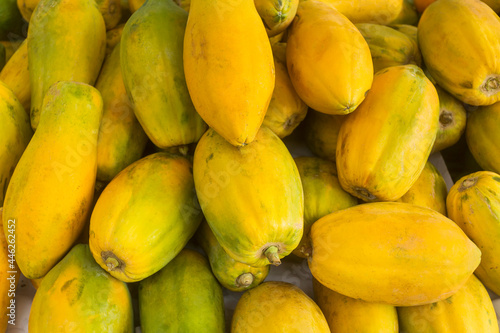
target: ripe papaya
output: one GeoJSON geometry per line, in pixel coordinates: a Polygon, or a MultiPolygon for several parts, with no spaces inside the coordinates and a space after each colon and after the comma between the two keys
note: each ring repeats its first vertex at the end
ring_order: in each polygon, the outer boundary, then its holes
{"type": "Polygon", "coordinates": [[[196,200],[193,181],[191,162],[186,157],[165,153],[157,153],[147,156],[133,163],[119,173],[106,187],[99,198],[92,213],[90,225],[90,248],[97,263],[115,277],[125,282],[139,281],[157,272],[178,254],[195,232],[201,221],[202,215],[196,200]]]}
{"type": "Polygon", "coordinates": [[[497,294],[500,294],[500,260],[498,256],[500,249],[500,245],[497,240],[500,235],[500,228],[498,224],[498,220],[500,215],[500,175],[487,171],[481,171],[462,177],[451,189],[447,198],[447,204],[448,214],[451,219],[457,223],[473,242],[481,248],[482,254],[481,263],[475,273],[482,282],[487,287],[497,294]]]}
{"type": "Polygon", "coordinates": [[[304,125],[303,129],[304,133],[304,139],[307,146],[315,155],[328,160],[335,161],[338,136],[341,125],[346,118],[345,116],[329,115],[319,112],[310,109],[304,121],[304,125]]]}
{"type": "Polygon", "coordinates": [[[28,57],[31,93],[31,125],[34,130],[37,128],[44,96],[50,87],[55,83],[61,81],[73,81],[94,85],[103,62],[105,54],[106,31],[102,16],[97,7],[95,0],[41,0],[34,12],[28,28],[28,57]]]}
{"type": "Polygon", "coordinates": [[[337,142],[336,155],[337,170],[341,185],[348,192],[365,201],[394,201],[403,196],[417,180],[428,158],[434,142],[438,128],[439,108],[438,96],[434,87],[426,77],[421,69],[414,65],[388,67],[376,74],[372,87],[364,101],[356,112],[348,116],[341,126],[337,142]]]}
{"type": "Polygon", "coordinates": [[[404,6],[404,0],[384,0],[380,1],[368,0],[360,0],[356,1],[348,0],[321,0],[336,8],[341,13],[347,17],[351,22],[358,23],[375,23],[385,25],[393,22],[400,14],[403,10],[404,6]]]}
{"type": "Polygon", "coordinates": [[[359,205],[330,214],[315,222],[311,228],[312,254],[308,260],[309,267],[314,277],[326,287],[346,296],[370,302],[384,303],[396,306],[409,306],[420,305],[445,299],[457,292],[466,282],[480,263],[481,251],[454,222],[437,212],[410,204],[393,202],[380,202],[359,205]]]}
{"type": "Polygon", "coordinates": [[[419,18],[419,14],[414,4],[414,0],[404,0],[402,8],[398,15],[390,22],[391,26],[393,24],[398,24],[417,25],[418,23],[419,18]]]}
{"type": "Polygon", "coordinates": [[[113,29],[120,22],[122,14],[121,5],[121,0],[95,0],[99,10],[103,17],[105,24],[107,30],[113,29]]]}
{"type": "Polygon", "coordinates": [[[188,333],[202,332],[225,333],[224,301],[221,287],[212,273],[207,259],[197,252],[188,249],[184,249],[162,269],[152,276],[139,283],[139,306],[142,332],[146,333],[153,332],[183,332],[188,333]]]}
{"type": "Polygon", "coordinates": [[[29,23],[32,15],[36,7],[40,1],[41,0],[17,0],[17,5],[20,12],[25,21],[29,23]]]}
{"type": "Polygon", "coordinates": [[[45,97],[40,119],[40,125],[19,161],[8,186],[4,204],[4,231],[7,232],[5,224],[9,220],[16,220],[16,260],[22,273],[28,278],[32,279],[44,276],[64,255],[71,247],[83,228],[86,217],[90,212],[96,174],[96,148],[98,131],[102,115],[102,98],[96,89],[86,84],[62,81],[55,84],[50,88],[45,97]]]}
{"type": "Polygon", "coordinates": [[[121,332],[134,333],[133,320],[132,301],[126,284],[105,273],[93,259],[88,245],[80,244],[73,247],[69,253],[44,277],[35,295],[31,308],[29,320],[29,332],[37,333],[54,332],[121,332]]]}
{"type": "Polygon", "coordinates": [[[194,178],[197,196],[206,219],[219,243],[233,259],[254,266],[261,266],[269,264],[280,265],[280,259],[289,254],[297,247],[303,232],[303,192],[298,171],[292,157],[283,142],[267,127],[261,127],[253,143],[240,147],[235,147],[226,141],[212,129],[208,130],[197,145],[194,155],[194,178]]]}
{"type": "Polygon", "coordinates": [[[366,93],[370,88],[373,78],[373,65],[368,45],[359,31],[348,19],[328,4],[314,0],[300,1],[296,17],[288,30],[286,57],[289,74],[296,91],[302,100],[310,107],[317,111],[329,114],[348,114],[355,110],[364,99],[366,93]]]}
{"type": "Polygon", "coordinates": [[[139,9],[145,2],[147,0],[128,0],[129,8],[130,12],[133,13],[139,9]]]}
{"type": "Polygon", "coordinates": [[[236,0],[229,2],[222,0],[207,1],[195,0],[191,2],[184,42],[184,69],[187,85],[196,110],[210,127],[235,146],[242,146],[253,141],[262,123],[274,90],[275,72],[271,47],[262,21],[258,14],[253,1],[243,0],[236,0]]]}
{"type": "Polygon", "coordinates": [[[475,105],[490,105],[500,100],[500,64],[497,60],[497,55],[500,51],[500,21],[494,11],[484,3],[480,1],[460,0],[440,0],[429,5],[422,15],[418,25],[418,40],[421,52],[428,70],[439,85],[464,103],[475,105]]]}
{"type": "Polygon", "coordinates": [[[276,74],[276,79],[273,94],[262,125],[268,127],[277,135],[281,138],[283,138],[291,134],[296,127],[303,121],[307,113],[308,107],[300,98],[295,91],[287,71],[285,54],[286,52],[286,43],[274,43],[272,47],[274,58],[274,63],[276,74]]]}
{"type": "Polygon", "coordinates": [[[14,93],[25,110],[29,114],[31,103],[31,93],[30,78],[28,66],[28,53],[27,40],[25,40],[0,72],[0,81],[4,82],[12,91],[14,93]]]}
{"type": "Polygon", "coordinates": [[[237,303],[232,319],[231,328],[231,333],[250,332],[262,332],[275,333],[282,332],[321,333],[329,333],[330,331],[324,315],[316,303],[299,288],[290,283],[275,281],[264,282],[264,283],[253,289],[246,291],[237,303]]]}
{"type": "Polygon", "coordinates": [[[272,37],[284,31],[292,22],[296,14],[299,0],[254,0],[255,6],[263,22],[269,37],[272,37]]]}
{"type": "Polygon", "coordinates": [[[261,283],[267,276],[269,272],[269,265],[259,267],[255,267],[242,263],[238,262],[230,257],[224,250],[218,242],[205,220],[200,226],[196,234],[196,239],[208,257],[212,271],[215,276],[222,286],[232,291],[238,292],[253,288],[261,283]]]}
{"type": "Polygon", "coordinates": [[[108,182],[112,180],[119,172],[132,163],[141,158],[147,142],[147,136],[135,116],[130,102],[127,95],[123,81],[120,64],[120,45],[118,44],[110,56],[106,59],[95,87],[101,92],[103,100],[103,115],[101,123],[97,145],[97,179],[101,181],[108,182]]]}
{"type": "Polygon", "coordinates": [[[197,142],[206,129],[206,125],[196,111],[192,103],[185,81],[183,66],[183,40],[188,14],[172,1],[156,0],[150,0],[132,15],[125,25],[121,40],[121,66],[125,87],[134,108],[136,117],[146,133],[153,143],[160,148],[165,148],[197,142]]]}

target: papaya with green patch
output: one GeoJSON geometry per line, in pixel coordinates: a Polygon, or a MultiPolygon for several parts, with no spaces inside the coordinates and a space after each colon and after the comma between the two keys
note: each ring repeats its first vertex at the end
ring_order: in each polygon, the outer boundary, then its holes
{"type": "Polygon", "coordinates": [[[287,28],[292,22],[296,14],[299,0],[254,0],[255,6],[262,20],[267,32],[268,36],[272,37],[286,30],[287,28]]]}
{"type": "Polygon", "coordinates": [[[0,81],[4,82],[12,91],[28,114],[30,113],[31,99],[31,89],[28,60],[28,53],[27,40],[25,40],[16,51],[2,69],[0,73],[0,81]]]}

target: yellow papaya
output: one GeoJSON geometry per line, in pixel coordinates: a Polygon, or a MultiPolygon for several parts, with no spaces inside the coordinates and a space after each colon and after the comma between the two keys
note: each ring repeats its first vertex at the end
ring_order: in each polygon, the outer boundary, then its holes
{"type": "Polygon", "coordinates": [[[299,245],[293,252],[296,255],[304,258],[310,254],[308,252],[311,248],[309,234],[312,224],[322,217],[336,211],[354,206],[358,203],[357,199],[343,190],[336,175],[336,170],[335,163],[315,157],[297,157],[295,160],[301,179],[304,195],[304,229],[303,236],[299,245]]]}
{"type": "Polygon", "coordinates": [[[322,0],[322,1],[331,5],[348,18],[352,23],[375,23],[385,25],[395,21],[404,9],[404,0],[359,0],[355,1],[349,0],[322,0]]]}
{"type": "Polygon", "coordinates": [[[395,201],[404,195],[417,180],[428,158],[434,142],[438,128],[439,108],[438,96],[434,87],[426,77],[421,69],[414,65],[388,67],[376,74],[373,85],[366,98],[357,111],[346,118],[341,126],[337,142],[336,155],[337,170],[341,185],[348,192],[365,201],[395,201]]]}
{"type": "Polygon", "coordinates": [[[402,307],[398,308],[398,314],[401,325],[402,332],[409,333],[445,333],[468,332],[495,333],[499,333],[499,328],[495,311],[490,297],[486,289],[476,277],[472,275],[466,284],[453,295],[444,300],[429,304],[412,307],[402,307]]]}
{"type": "Polygon", "coordinates": [[[370,302],[383,303],[398,306],[409,306],[420,305],[445,299],[457,292],[466,282],[479,264],[481,259],[481,251],[454,222],[437,212],[410,204],[393,202],[379,202],[359,205],[332,213],[315,222],[311,228],[312,254],[308,260],[309,267],[314,277],[326,287],[346,296],[370,302]]]}
{"type": "Polygon", "coordinates": [[[119,172],[132,163],[141,158],[147,142],[147,136],[135,116],[130,102],[127,95],[123,81],[120,64],[120,44],[118,44],[112,53],[107,59],[104,64],[96,84],[96,88],[100,91],[103,99],[103,115],[99,132],[99,136],[97,144],[97,179],[101,181],[108,182],[112,180],[119,172]]]}
{"type": "Polygon", "coordinates": [[[296,14],[299,0],[254,0],[255,6],[263,22],[269,37],[274,36],[284,31],[292,22],[296,14]]]}
{"type": "MultiPolygon", "coordinates": [[[[414,45],[414,53],[413,58],[416,64],[422,67],[423,63],[422,57],[419,46],[418,47],[417,27],[412,25],[406,24],[391,24],[390,27],[395,30],[404,34],[408,37],[410,38],[414,45]]],[[[432,84],[436,83],[431,80],[432,84]]]]}
{"type": "Polygon", "coordinates": [[[29,114],[31,103],[31,93],[30,78],[28,66],[28,53],[27,40],[25,40],[9,60],[1,71],[0,74],[0,81],[3,81],[12,91],[16,96],[28,114],[29,114]]]}
{"type": "Polygon", "coordinates": [[[112,29],[107,31],[106,36],[106,57],[108,57],[112,52],[115,48],[115,47],[121,40],[122,33],[125,26],[125,24],[121,24],[112,29]]]}
{"type": "Polygon", "coordinates": [[[131,164],[117,175],[106,187],[99,198],[92,213],[90,225],[90,248],[97,263],[115,277],[125,282],[139,281],[157,272],[178,254],[195,232],[201,221],[202,215],[196,200],[193,181],[191,162],[186,157],[165,153],[157,153],[147,156],[131,164]]]}
{"type": "Polygon", "coordinates": [[[315,155],[328,160],[335,161],[336,155],[336,150],[338,135],[341,125],[346,118],[343,116],[329,115],[312,110],[309,110],[304,122],[304,139],[307,146],[315,155]]]}
{"type": "Polygon", "coordinates": [[[261,266],[269,264],[280,265],[280,259],[291,253],[297,246],[303,234],[303,192],[298,171],[292,157],[283,142],[268,128],[262,126],[253,143],[240,147],[234,147],[212,129],[206,132],[196,147],[193,164],[196,193],[205,217],[218,242],[233,259],[252,266],[261,266]]]}
{"type": "Polygon", "coordinates": [[[100,70],[105,54],[105,48],[106,32],[103,19],[97,7],[95,0],[41,0],[33,13],[32,20],[29,25],[28,34],[28,57],[31,93],[31,125],[34,130],[37,128],[44,96],[50,87],[55,83],[61,81],[73,81],[94,85],[100,70]]]}
{"type": "Polygon", "coordinates": [[[40,1],[41,0],[17,0],[18,9],[19,9],[21,14],[25,21],[29,23],[33,12],[40,1]]]}
{"type": "Polygon", "coordinates": [[[500,235],[500,228],[498,224],[500,213],[500,175],[493,172],[485,171],[480,171],[463,177],[454,184],[449,193],[447,199],[448,216],[457,223],[473,242],[481,248],[482,254],[481,264],[477,269],[475,273],[485,286],[497,294],[500,294],[500,260],[498,256],[500,249],[500,245],[497,240],[500,235]]]}
{"type": "Polygon", "coordinates": [[[33,133],[29,124],[29,117],[13,93],[5,84],[0,81],[0,142],[3,142],[0,146],[0,206],[2,206],[4,201],[5,196],[9,182],[16,166],[31,138],[33,133]]]}
{"type": "Polygon", "coordinates": [[[108,30],[112,29],[117,26],[121,19],[122,14],[121,5],[121,0],[95,0],[99,10],[103,17],[107,31],[108,30]]]}
{"type": "Polygon", "coordinates": [[[316,302],[322,311],[329,325],[331,333],[349,333],[356,332],[377,333],[381,332],[390,333],[398,333],[398,319],[396,307],[387,304],[367,302],[342,295],[324,286],[313,278],[313,289],[316,302]]]}
{"type": "Polygon", "coordinates": [[[500,51],[500,21],[494,11],[484,3],[480,1],[460,0],[440,0],[429,5],[422,15],[418,25],[418,42],[427,68],[432,76],[440,86],[463,102],[473,105],[490,105],[500,100],[500,64],[497,60],[497,56],[500,51]]]}
{"type": "Polygon", "coordinates": [[[287,68],[285,55],[286,51],[286,43],[275,43],[272,47],[274,58],[274,63],[276,74],[275,85],[272,97],[270,102],[262,125],[268,127],[277,135],[281,138],[283,138],[291,134],[296,127],[300,124],[307,114],[308,107],[300,98],[295,91],[289,76],[287,68]]]}
{"type": "Polygon", "coordinates": [[[390,22],[391,26],[393,24],[398,24],[417,25],[419,20],[419,14],[414,4],[414,0],[404,0],[402,8],[397,17],[396,17],[390,22]]]}
{"type": "MultiPolygon", "coordinates": [[[[419,12],[421,13],[432,3],[437,0],[414,0],[416,6],[419,12]]],[[[498,13],[500,10],[500,2],[497,0],[480,0],[485,3],[492,9],[496,12],[498,13]]]]}
{"type": "Polygon", "coordinates": [[[467,115],[466,111],[462,103],[438,86],[435,86],[439,99],[440,110],[439,121],[439,126],[435,142],[432,149],[432,153],[435,152],[440,151],[453,145],[458,142],[464,132],[465,132],[467,115]]]}
{"type": "Polygon", "coordinates": [[[134,332],[132,302],[130,294],[126,284],[105,273],[93,259],[88,245],[79,244],[73,247],[69,252],[43,279],[34,297],[29,318],[29,332],[37,333],[56,332],[119,332],[130,333],[134,332]]]}
{"type": "Polygon", "coordinates": [[[238,292],[253,288],[261,283],[267,276],[269,272],[269,265],[258,267],[254,267],[237,261],[231,258],[225,251],[218,242],[205,220],[200,226],[195,236],[198,243],[207,255],[209,260],[212,271],[215,276],[222,286],[232,291],[238,292]]]}
{"type": "Polygon", "coordinates": [[[447,187],[443,177],[433,164],[429,162],[427,162],[416,182],[412,186],[401,198],[396,201],[400,202],[404,202],[431,209],[440,213],[446,216],[446,209],[447,187]]]}
{"type": "Polygon", "coordinates": [[[233,145],[242,146],[253,141],[262,123],[274,90],[275,72],[271,47],[263,24],[252,1],[244,0],[237,0],[229,2],[220,0],[212,1],[195,0],[191,3],[184,42],[184,69],[187,85],[196,110],[208,125],[233,145]]]}
{"type": "Polygon", "coordinates": [[[8,61],[12,56],[19,48],[23,43],[26,39],[25,38],[17,39],[18,38],[6,41],[0,41],[0,45],[1,44],[5,47],[6,53],[6,61],[8,61]]]}
{"type": "Polygon", "coordinates": [[[190,4],[191,0],[174,0],[180,7],[189,12],[190,6],[190,4]]]}
{"type": "Polygon", "coordinates": [[[40,125],[18,163],[7,189],[4,204],[4,232],[8,220],[15,220],[16,227],[15,234],[17,248],[16,260],[22,273],[29,279],[41,278],[58,262],[71,247],[83,228],[86,217],[90,212],[96,174],[96,146],[99,126],[102,115],[102,98],[96,89],[86,84],[61,81],[51,87],[45,97],[40,119],[40,125]]]}
{"type": "Polygon", "coordinates": [[[124,28],[121,40],[121,66],[125,87],[133,106],[136,117],[146,133],[153,143],[160,148],[165,148],[197,142],[206,129],[206,125],[196,111],[191,100],[185,81],[182,58],[184,33],[188,16],[187,12],[177,6],[173,1],[155,0],[149,0],[145,5],[135,12],[127,22],[124,28]]]}
{"type": "Polygon", "coordinates": [[[317,111],[329,114],[348,114],[355,110],[364,99],[366,92],[370,89],[373,78],[373,65],[368,45],[359,31],[348,19],[328,4],[314,0],[299,2],[297,16],[288,30],[286,57],[289,74],[296,91],[302,100],[310,107],[317,111]]]}
{"type": "Polygon", "coordinates": [[[129,8],[130,12],[133,13],[139,9],[146,1],[147,0],[128,0],[129,8]]]}
{"type": "Polygon", "coordinates": [[[485,170],[500,173],[500,132],[495,125],[500,123],[500,103],[496,103],[490,106],[481,107],[469,112],[466,122],[466,127],[465,131],[467,144],[474,158],[481,167],[485,170]]]}

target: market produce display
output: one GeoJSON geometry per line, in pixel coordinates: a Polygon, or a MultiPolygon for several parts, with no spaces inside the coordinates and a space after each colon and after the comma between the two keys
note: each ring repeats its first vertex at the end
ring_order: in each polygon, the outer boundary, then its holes
{"type": "Polygon", "coordinates": [[[0,332],[90,332],[261,333],[306,332],[499,333],[496,310],[500,290],[500,76],[500,0],[0,0],[0,316],[0,332]],[[35,296],[26,301],[18,280],[31,280],[35,296]],[[297,267],[299,271],[279,271],[280,267],[297,267]],[[25,322],[18,318],[28,310],[25,322]]]}

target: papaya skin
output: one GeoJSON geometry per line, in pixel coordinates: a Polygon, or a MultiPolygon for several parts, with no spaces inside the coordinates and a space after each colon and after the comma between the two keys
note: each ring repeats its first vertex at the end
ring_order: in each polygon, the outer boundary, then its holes
{"type": "Polygon", "coordinates": [[[403,0],[360,0],[356,1],[348,0],[321,0],[324,2],[332,6],[337,10],[348,18],[352,23],[373,23],[385,25],[395,21],[403,10],[405,5],[403,0]]]}
{"type": "Polygon", "coordinates": [[[64,255],[70,248],[82,230],[92,202],[96,173],[96,148],[99,125],[102,117],[102,99],[100,93],[94,88],[86,84],[62,81],[51,87],[44,100],[40,125],[18,163],[10,182],[4,202],[4,225],[9,219],[16,220],[16,260],[22,273],[29,279],[35,279],[44,276],[64,255]]]}
{"type": "Polygon", "coordinates": [[[14,93],[23,107],[29,115],[31,100],[31,96],[30,81],[28,65],[28,55],[27,40],[25,40],[0,72],[0,81],[4,82],[14,93]]]}
{"type": "Polygon", "coordinates": [[[346,118],[346,117],[339,115],[330,115],[319,112],[310,109],[304,121],[304,139],[307,146],[316,156],[329,160],[335,161],[336,157],[336,151],[338,136],[341,125],[346,118]]]}
{"type": "Polygon", "coordinates": [[[293,20],[296,14],[299,0],[254,0],[255,6],[263,22],[269,37],[275,36],[286,30],[293,20]]]}

